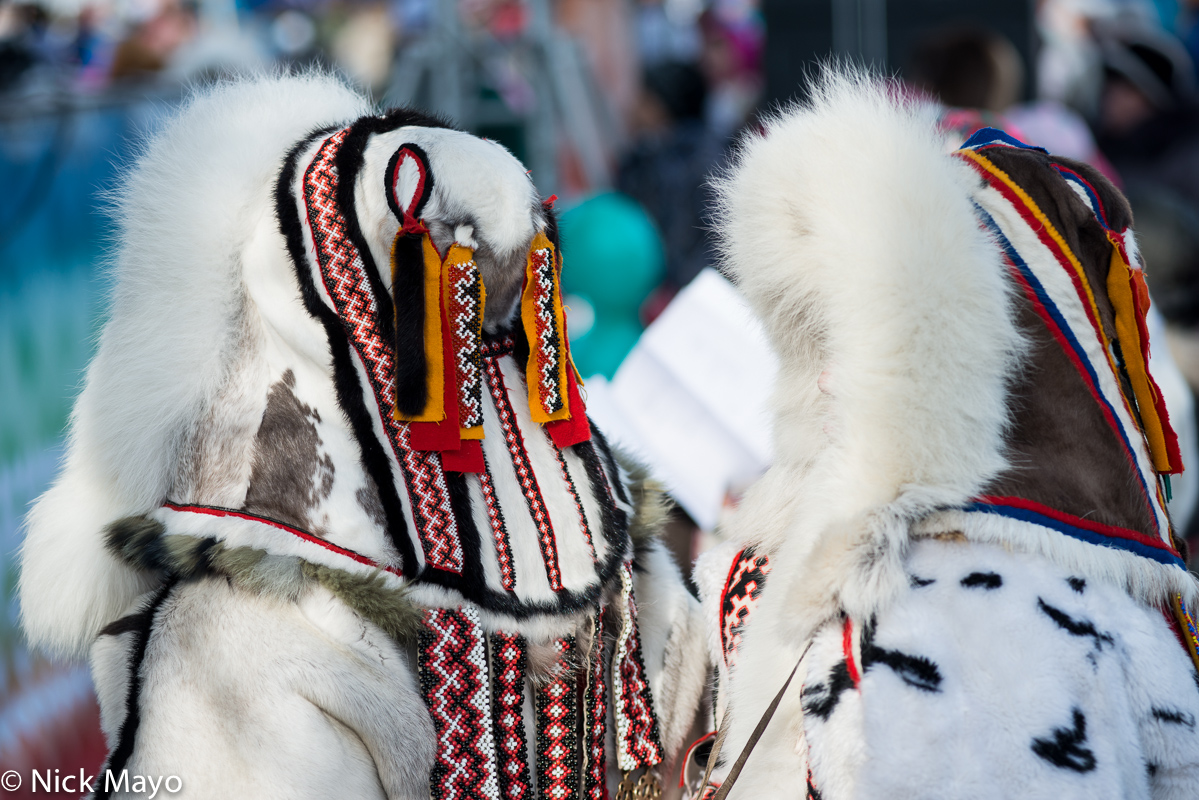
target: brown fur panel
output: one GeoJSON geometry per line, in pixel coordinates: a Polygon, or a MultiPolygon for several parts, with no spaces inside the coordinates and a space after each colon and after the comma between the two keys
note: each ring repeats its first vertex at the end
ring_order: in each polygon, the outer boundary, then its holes
{"type": "Polygon", "coordinates": [[[1106,286],[1111,247],[1103,228],[1072,188],[1051,167],[1055,163],[1077,172],[1095,189],[1103,206],[1108,223],[1115,231],[1122,231],[1132,224],[1131,210],[1126,200],[1107,178],[1088,165],[1068,159],[1051,157],[1036,151],[1011,148],[991,148],[986,151],[986,157],[1023,189],[1044,213],[1079,260],[1095,293],[1101,322],[1109,339],[1115,339],[1114,310],[1106,294],[1106,286]]]}
{"type": "Polygon", "coordinates": [[[294,393],[295,375],[289,370],[270,389],[266,407],[256,439],[253,463],[244,509],[253,514],[270,518],[320,535],[313,527],[309,512],[330,494],[333,485],[334,467],[331,457],[320,453],[322,442],[315,425],[320,421],[319,413],[297,399],[294,393]]]}
{"type": "Polygon", "coordinates": [[[1128,463],[1123,448],[1075,367],[1027,302],[1021,304],[1019,323],[1032,344],[1032,356],[1011,389],[1015,411],[1007,439],[1012,467],[985,490],[990,494],[1023,497],[1076,516],[1106,524],[1151,533],[1156,527],[1148,512],[1137,476],[1128,463]]]}
{"type": "MultiPolygon", "coordinates": [[[[1151,534],[1157,529],[1145,502],[1138,476],[1128,462],[1123,447],[1080,375],[1026,298],[1021,298],[1018,309],[1020,328],[1032,344],[1030,356],[1011,388],[1013,415],[1007,438],[1011,468],[986,489],[987,493],[1023,497],[1080,517],[1151,534]]],[[[1131,213],[1127,202],[1110,182],[1090,166],[1028,150],[992,147],[985,156],[1029,194],[1078,259],[1093,290],[1101,323],[1109,339],[1115,340],[1114,311],[1106,292],[1112,245],[1090,209],[1051,165],[1055,162],[1078,173],[1092,185],[1101,200],[1108,224],[1117,231],[1131,225],[1131,213]]]]}

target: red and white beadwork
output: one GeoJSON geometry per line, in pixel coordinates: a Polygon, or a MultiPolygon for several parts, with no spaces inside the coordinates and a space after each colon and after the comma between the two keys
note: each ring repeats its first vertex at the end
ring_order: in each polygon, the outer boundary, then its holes
{"type": "Polygon", "coordinates": [[[482,401],[482,358],[481,353],[484,293],[482,281],[476,262],[472,259],[464,261],[452,261],[447,264],[445,279],[447,283],[447,312],[458,384],[459,422],[461,429],[480,428],[483,424],[482,401]]]}
{"type": "Polygon", "coordinates": [[[558,558],[557,543],[551,520],[527,452],[522,433],[517,423],[507,388],[497,358],[487,357],[484,361],[488,384],[495,405],[518,482],[525,497],[529,512],[538,532],[538,539],[550,586],[553,591],[561,591],[563,587],[558,558]]]}
{"type": "Polygon", "coordinates": [[[485,639],[477,610],[469,606],[459,609],[430,609],[425,612],[424,625],[418,637],[418,663],[422,693],[437,734],[437,755],[430,777],[430,792],[434,800],[499,800],[499,788],[488,684],[488,668],[485,639]]]}
{"type": "Polygon", "coordinates": [[[586,739],[584,746],[583,793],[585,800],[607,800],[607,767],[605,745],[608,702],[605,675],[604,648],[604,614],[602,609],[593,617],[592,634],[592,652],[588,665],[583,708],[586,739]]]}
{"type": "Polygon", "coordinates": [[[551,448],[556,458],[562,477],[573,500],[578,516],[580,528],[586,538],[593,562],[597,559],[592,533],[576,486],[571,476],[564,456],[561,450],[550,440],[551,448]]]}
{"type": "Polygon", "coordinates": [[[523,715],[525,678],[527,666],[527,643],[521,635],[498,632],[490,636],[493,668],[492,698],[499,781],[499,797],[503,800],[532,800],[533,790],[528,761],[527,740],[523,715]]]}
{"type": "Polygon", "coordinates": [[[379,330],[379,313],[360,253],[348,238],[346,222],[337,202],[337,173],[334,161],[349,129],[336,133],[325,140],[305,172],[303,182],[304,205],[317,262],[316,283],[324,290],[323,299],[340,318],[369,384],[376,406],[387,411],[376,415],[386,431],[386,442],[404,475],[414,521],[427,565],[456,573],[462,572],[463,553],[440,459],[436,454],[413,450],[408,443],[408,426],[392,419],[390,398],[394,397],[394,347],[379,330]]]}
{"type": "Polygon", "coordinates": [[[567,666],[573,659],[577,646],[574,636],[555,640],[554,645],[559,655],[560,669],[556,677],[539,687],[535,693],[535,715],[537,731],[537,772],[539,797],[548,800],[569,800],[578,796],[580,772],[578,742],[578,721],[579,707],[574,676],[567,666]]]}
{"type": "Polygon", "coordinates": [[[636,623],[636,607],[632,589],[632,564],[626,561],[621,571],[622,586],[620,612],[622,616],[622,624],[612,662],[613,710],[616,729],[616,756],[620,769],[627,773],[642,767],[654,766],[662,761],[663,756],[656,716],[653,710],[651,691],[641,653],[640,639],[636,623]]]}
{"type": "Polygon", "coordinates": [[[562,346],[563,337],[559,327],[556,303],[557,288],[555,254],[553,248],[534,249],[530,254],[531,274],[536,331],[536,348],[530,357],[536,359],[539,382],[539,400],[545,413],[550,416],[564,408],[565,387],[561,385],[560,377],[563,373],[562,361],[566,356],[566,349],[562,346]]]}
{"type": "Polygon", "coordinates": [[[501,585],[507,591],[515,591],[515,569],[508,529],[496,493],[490,466],[484,453],[484,469],[479,475],[480,487],[484,499],[489,525],[492,533],[500,575],[501,585]]]}
{"type": "Polygon", "coordinates": [[[723,655],[726,666],[732,668],[736,663],[743,630],[755,608],[771,569],[769,556],[756,554],[752,545],[742,550],[734,559],[722,592],[720,608],[721,620],[720,634],[723,655]]]}

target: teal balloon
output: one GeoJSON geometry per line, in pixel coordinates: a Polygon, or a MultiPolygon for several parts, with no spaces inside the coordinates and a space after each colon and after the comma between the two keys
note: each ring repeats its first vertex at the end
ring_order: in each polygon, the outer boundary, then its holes
{"type": "Polygon", "coordinates": [[[635,344],[642,330],[638,315],[641,305],[665,276],[665,253],[661,238],[652,220],[640,205],[626,196],[614,192],[594,196],[563,213],[559,222],[560,240],[563,258],[562,284],[564,293],[582,296],[591,304],[595,313],[594,325],[589,330],[571,341],[572,354],[583,377],[599,373],[611,378],[621,362],[635,344]]]}

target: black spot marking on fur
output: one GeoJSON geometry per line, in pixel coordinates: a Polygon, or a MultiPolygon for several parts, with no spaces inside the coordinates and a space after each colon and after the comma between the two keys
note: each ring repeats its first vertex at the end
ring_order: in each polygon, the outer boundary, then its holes
{"type": "Polygon", "coordinates": [[[921,578],[911,574],[909,577],[910,586],[913,588],[922,588],[935,583],[935,579],[931,579],[921,578]]]}
{"type": "Polygon", "coordinates": [[[1093,771],[1096,766],[1096,758],[1091,750],[1083,746],[1086,741],[1086,718],[1080,709],[1074,708],[1072,712],[1073,718],[1073,728],[1059,728],[1052,731],[1052,738],[1034,738],[1031,747],[1034,753],[1055,766],[1081,773],[1093,771]]]}
{"type": "Polygon", "coordinates": [[[804,712],[813,714],[822,720],[827,721],[835,709],[843,692],[853,687],[853,681],[849,674],[847,663],[843,660],[834,666],[830,674],[827,685],[822,682],[805,687],[802,693],[804,712]]]}
{"type": "Polygon", "coordinates": [[[1093,638],[1096,650],[1102,651],[1104,646],[1114,644],[1114,639],[1110,634],[1098,632],[1093,623],[1085,620],[1077,620],[1071,617],[1061,610],[1047,604],[1042,598],[1038,598],[1038,607],[1060,627],[1072,635],[1082,637],[1086,636],[1093,638]]]}
{"type": "Polygon", "coordinates": [[[968,575],[960,581],[960,585],[965,588],[982,588],[986,590],[992,590],[1000,588],[1003,584],[1003,579],[999,574],[991,572],[975,572],[968,575]]]}
{"type": "Polygon", "coordinates": [[[908,685],[926,692],[939,692],[942,679],[937,665],[927,657],[911,655],[894,650],[882,648],[874,644],[875,620],[871,619],[863,628],[861,643],[861,658],[863,672],[867,671],[876,664],[880,663],[890,668],[908,685]]]}
{"type": "Polygon", "coordinates": [[[807,776],[807,796],[806,800],[823,800],[821,792],[816,787],[814,784],[811,772],[809,769],[807,776]]]}
{"type": "Polygon", "coordinates": [[[1195,717],[1191,714],[1180,710],[1165,709],[1157,707],[1152,707],[1151,712],[1152,716],[1164,723],[1171,724],[1181,725],[1194,731],[1196,723],[1195,717]]]}
{"type": "Polygon", "coordinates": [[[1084,592],[1086,585],[1086,580],[1079,577],[1067,577],[1067,582],[1075,592],[1081,594],[1084,592]]]}
{"type": "Polygon", "coordinates": [[[1150,762],[1146,762],[1146,770],[1147,774],[1150,778],[1154,777],[1159,769],[1159,765],[1150,762]]]}

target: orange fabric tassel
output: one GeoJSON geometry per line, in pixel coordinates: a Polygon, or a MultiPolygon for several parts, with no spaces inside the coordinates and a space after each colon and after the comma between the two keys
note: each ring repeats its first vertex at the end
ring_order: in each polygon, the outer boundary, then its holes
{"type": "Polygon", "coordinates": [[[522,322],[530,353],[526,367],[526,377],[532,421],[542,424],[571,418],[568,374],[571,370],[560,284],[560,257],[544,232],[539,232],[533,241],[527,258],[525,282],[521,302],[522,322]]]}
{"type": "Polygon", "coordinates": [[[1160,473],[1180,473],[1183,467],[1176,435],[1170,424],[1163,397],[1149,371],[1149,338],[1144,319],[1150,303],[1143,271],[1129,266],[1122,243],[1114,232],[1107,235],[1113,246],[1107,282],[1108,294],[1114,308],[1116,333],[1145,433],[1154,467],[1160,473]]]}

